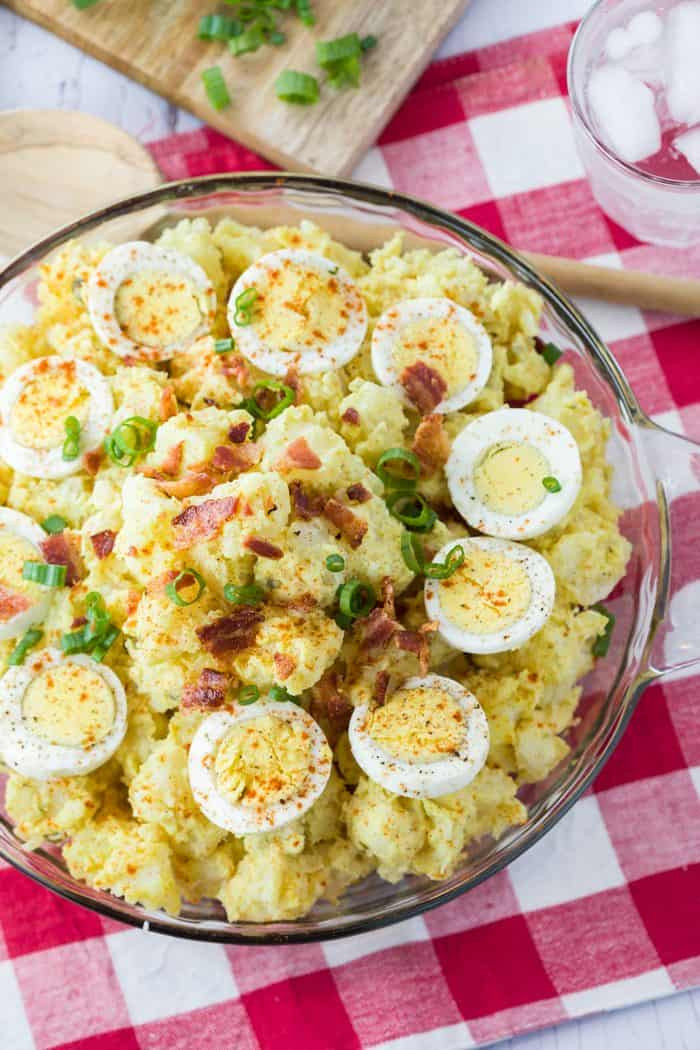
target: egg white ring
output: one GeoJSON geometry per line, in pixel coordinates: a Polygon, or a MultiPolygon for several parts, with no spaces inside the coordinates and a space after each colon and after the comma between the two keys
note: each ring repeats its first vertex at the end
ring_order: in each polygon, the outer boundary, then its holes
{"type": "Polygon", "coordinates": [[[504,555],[524,568],[529,580],[531,591],[530,605],[522,617],[502,630],[485,634],[479,634],[466,631],[449,620],[443,610],[440,600],[441,580],[426,579],[424,587],[425,606],[429,619],[438,623],[438,632],[447,643],[459,651],[474,654],[484,654],[507,651],[518,648],[542,628],[551,614],[554,603],[556,588],[554,574],[547,560],[537,552],[526,546],[509,540],[482,536],[450,540],[435,556],[435,561],[444,562],[452,549],[457,546],[470,547],[504,555]]]}
{"type": "Polygon", "coordinates": [[[492,369],[493,356],[491,340],[484,328],[469,310],[447,298],[426,298],[406,299],[395,304],[382,314],[374,328],[371,346],[371,358],[373,368],[381,384],[396,390],[407,404],[412,405],[400,383],[400,377],[393,360],[393,351],[396,340],[406,326],[420,320],[452,320],[464,329],[474,340],[477,357],[476,371],[473,379],[454,394],[440,402],[433,410],[437,413],[445,413],[459,410],[474,401],[486,384],[492,369]],[[389,313],[398,313],[398,318],[390,317],[389,313]]]}
{"type": "MultiPolygon", "coordinates": [[[[36,550],[37,560],[44,561],[45,559],[40,547],[41,542],[48,534],[30,516],[6,507],[0,507],[0,529],[4,528],[19,538],[28,541],[36,550]]],[[[19,637],[32,625],[43,620],[47,614],[52,595],[48,589],[29,609],[23,611],[6,621],[0,623],[0,640],[19,637]]]]}
{"type": "Polygon", "coordinates": [[[578,445],[569,430],[556,420],[537,411],[506,407],[483,415],[466,426],[454,440],[445,470],[451,499],[458,511],[471,527],[487,534],[504,538],[523,540],[541,535],[565,517],[575,502],[581,487],[582,469],[578,445]],[[562,487],[559,492],[551,493],[543,488],[544,498],[538,506],[519,515],[508,515],[490,509],[481,502],[475,488],[474,473],[488,449],[501,442],[527,443],[539,451],[549,463],[549,474],[557,479],[562,487]]]}
{"type": "Polygon", "coordinates": [[[82,458],[85,452],[91,451],[99,447],[110,430],[114,409],[113,399],[109,383],[99,370],[89,363],[80,359],[52,355],[47,357],[35,359],[16,369],[8,378],[0,391],[0,457],[15,471],[35,478],[46,479],[64,478],[83,469],[82,458]],[[88,418],[80,433],[78,456],[72,460],[64,460],[62,455],[63,437],[54,448],[42,449],[33,449],[23,445],[15,439],[9,422],[13,409],[25,386],[34,379],[39,365],[45,368],[48,361],[53,368],[64,365],[69,361],[75,365],[76,381],[88,391],[89,399],[88,418]]]}
{"type": "Polygon", "coordinates": [[[188,774],[193,797],[204,814],[212,823],[237,835],[255,834],[283,826],[303,815],[321,795],[329,779],[332,766],[332,756],[324,733],[312,717],[302,708],[295,704],[262,699],[247,706],[235,704],[232,710],[212,713],[200,724],[189,747],[188,774]],[[264,805],[254,806],[229,802],[218,793],[214,768],[214,756],[219,743],[232,727],[267,715],[272,716],[290,724],[300,722],[310,735],[314,772],[308,775],[303,799],[297,796],[274,804],[271,811],[266,811],[264,805]]]}
{"type": "Polygon", "coordinates": [[[371,736],[367,729],[368,705],[356,707],[349,723],[349,741],[354,758],[368,777],[393,794],[413,798],[432,798],[458,791],[468,785],[483,767],[488,754],[490,737],[488,722],[484,711],[474,695],[453,679],[434,674],[421,677],[412,677],[403,682],[400,689],[436,688],[446,692],[459,706],[465,717],[464,739],[456,755],[429,762],[412,762],[400,759],[379,745],[371,736]]]}
{"type": "Polygon", "coordinates": [[[143,241],[132,241],[117,246],[104,256],[91,275],[87,287],[87,305],[93,328],[104,345],[119,357],[130,356],[154,362],[166,360],[191,346],[194,341],[209,332],[215,319],[217,310],[216,292],[204,269],[187,255],[143,241]],[[161,347],[136,343],[125,334],[116,316],[115,299],[120,287],[125,280],[142,271],[148,269],[187,281],[197,294],[199,308],[203,318],[200,324],[184,338],[161,347]]]}
{"type": "Polygon", "coordinates": [[[283,249],[264,255],[243,272],[235,283],[228,302],[228,322],[238,350],[254,365],[269,374],[283,378],[292,368],[300,375],[336,369],[346,364],[355,357],[363,342],[367,327],[367,310],[364,300],[351,276],[341,267],[322,256],[305,250],[283,249]],[[295,350],[282,350],[263,341],[256,330],[255,319],[249,325],[237,325],[235,321],[237,297],[249,288],[266,283],[268,271],[274,264],[297,263],[323,277],[332,276],[336,278],[341,296],[352,299],[346,331],[329,344],[295,350]]]}
{"type": "Polygon", "coordinates": [[[87,774],[105,763],[115,752],[125,736],[127,725],[127,704],[124,689],[120,680],[109,668],[81,654],[67,656],[58,649],[48,648],[29,655],[23,665],[9,668],[0,679],[0,753],[5,764],[21,775],[35,780],[46,780],[66,776],[87,774]],[[22,705],[26,691],[33,679],[49,668],[66,664],[76,664],[86,667],[101,676],[113,696],[115,716],[112,728],[102,740],[87,749],[51,744],[31,732],[23,718],[22,705]]]}

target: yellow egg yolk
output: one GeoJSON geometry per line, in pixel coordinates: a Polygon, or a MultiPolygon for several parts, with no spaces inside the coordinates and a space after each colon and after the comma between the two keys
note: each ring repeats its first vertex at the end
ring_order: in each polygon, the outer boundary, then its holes
{"type": "Polygon", "coordinates": [[[406,368],[419,360],[441,376],[447,387],[446,397],[451,397],[475,378],[478,361],[477,348],[472,335],[457,322],[447,319],[425,318],[411,322],[400,329],[393,347],[394,366],[399,376],[406,368]]]}
{"type": "Polygon", "coordinates": [[[479,500],[492,511],[506,515],[519,515],[535,509],[543,500],[547,494],[542,480],[552,472],[545,455],[528,443],[506,442],[491,446],[484,455],[474,471],[474,485],[479,500]]]}
{"type": "Polygon", "coordinates": [[[0,585],[4,585],[14,592],[18,592],[24,595],[34,603],[42,596],[43,592],[40,584],[22,578],[22,573],[24,561],[42,561],[43,557],[31,543],[23,538],[0,526],[0,585]]]}
{"type": "Polygon", "coordinates": [[[217,750],[214,765],[215,777],[219,793],[232,804],[273,805],[302,794],[312,765],[312,749],[308,731],[300,724],[286,722],[271,715],[263,715],[233,726],[223,738],[217,750]]]}
{"type": "Polygon", "coordinates": [[[115,715],[114,699],[111,689],[98,673],[82,665],[67,663],[43,671],[31,681],[25,693],[22,706],[23,719],[33,733],[51,744],[84,749],[90,748],[105,738],[113,727],[115,715]]]}
{"type": "Polygon", "coordinates": [[[523,566],[502,553],[471,547],[466,545],[464,563],[455,573],[439,584],[439,601],[445,616],[456,626],[470,633],[480,635],[505,630],[516,622],[524,615],[531,601],[531,587],[528,575],[523,566]]]}
{"type": "Polygon", "coordinates": [[[262,341],[278,350],[287,350],[291,354],[332,343],[346,332],[351,311],[354,307],[352,300],[347,301],[337,277],[319,273],[290,260],[282,260],[269,269],[264,286],[256,285],[258,295],[253,306],[252,321],[262,341]]]}
{"type": "Polygon", "coordinates": [[[142,270],[123,281],[115,295],[115,316],[125,335],[136,344],[160,348],[186,340],[202,322],[202,312],[196,291],[184,278],[148,270],[142,270]]]}
{"type": "Polygon", "coordinates": [[[456,753],[464,739],[465,721],[461,708],[446,691],[433,688],[401,688],[395,692],[384,706],[375,709],[368,718],[367,729],[373,740],[388,753],[403,761],[418,763],[437,761],[456,753]]]}
{"type": "Polygon", "coordinates": [[[24,447],[39,450],[51,449],[63,444],[66,437],[65,422],[69,415],[77,418],[82,428],[88,420],[90,402],[89,392],[77,381],[74,361],[66,361],[57,366],[38,367],[36,372],[23,388],[12,409],[9,424],[15,441],[24,447]]]}

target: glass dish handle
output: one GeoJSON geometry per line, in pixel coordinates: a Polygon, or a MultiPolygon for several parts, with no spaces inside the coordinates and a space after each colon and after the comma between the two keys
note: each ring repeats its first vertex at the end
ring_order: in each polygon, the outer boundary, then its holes
{"type": "Polygon", "coordinates": [[[680,677],[700,672],[700,444],[647,421],[642,430],[643,443],[657,480],[662,488],[668,510],[668,521],[671,558],[669,579],[661,582],[666,596],[665,606],[666,614],[656,633],[650,655],[650,670],[653,675],[680,677]]]}

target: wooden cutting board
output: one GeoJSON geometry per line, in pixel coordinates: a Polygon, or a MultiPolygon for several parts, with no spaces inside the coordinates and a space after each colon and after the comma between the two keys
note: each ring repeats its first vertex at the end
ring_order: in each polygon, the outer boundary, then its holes
{"type": "Polygon", "coordinates": [[[72,43],[141,82],[282,166],[297,170],[313,170],[332,175],[349,174],[391,116],[440,43],[467,6],[469,0],[312,0],[318,23],[309,30],[295,16],[282,16],[288,43],[280,47],[266,46],[256,53],[233,59],[222,44],[206,44],[196,38],[199,17],[216,9],[216,0],[104,0],[81,12],[67,0],[0,0],[17,12],[49,28],[72,43]],[[319,103],[311,107],[290,106],[276,99],[273,84],[279,72],[286,67],[316,74],[315,41],[333,39],[352,31],[378,36],[378,46],[364,57],[362,83],[358,89],[339,92],[325,88],[319,103]],[[219,114],[208,104],[201,81],[201,70],[220,63],[234,102],[219,114]]]}

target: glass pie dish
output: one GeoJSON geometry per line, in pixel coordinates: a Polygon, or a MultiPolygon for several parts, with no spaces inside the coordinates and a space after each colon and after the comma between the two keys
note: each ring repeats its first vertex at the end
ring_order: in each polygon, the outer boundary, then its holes
{"type": "Polygon", "coordinates": [[[627,573],[608,602],[618,618],[609,654],[586,679],[576,721],[564,735],[572,750],[545,781],[528,786],[519,793],[529,812],[525,823],[500,837],[472,843],[453,875],[440,882],[412,876],[393,886],[374,875],[351,887],[336,904],[320,901],[306,917],[291,921],[229,923],[216,901],[187,905],[178,917],[131,904],[106,892],[90,888],[69,875],[58,848],[27,849],[0,812],[0,857],[58,894],[117,920],[165,933],[213,942],[272,943],[313,941],[359,933],[405,919],[454,898],[505,867],[551,829],[591,783],[616,746],[646,685],[667,675],[685,673],[700,662],[700,643],[694,630],[687,589],[682,588],[684,558],[682,528],[676,535],[674,526],[692,521],[700,462],[700,445],[658,427],[645,416],[613,356],[575,306],[504,244],[468,222],[422,202],[377,188],[320,177],[271,173],[214,176],[174,183],[110,206],[58,231],[11,262],[0,275],[0,326],[32,320],[39,265],[71,237],[88,242],[147,239],[184,217],[233,218],[262,227],[311,218],[343,243],[365,252],[400,229],[408,247],[453,248],[468,254],[487,273],[499,279],[516,279],[539,291],[544,300],[541,336],[565,350],[579,385],[611,422],[610,457],[615,467],[614,498],[623,509],[622,530],[633,546],[627,573]],[[675,559],[671,568],[672,535],[675,559]]]}

